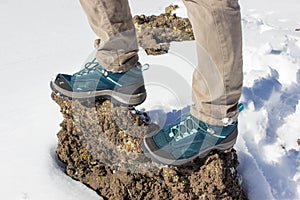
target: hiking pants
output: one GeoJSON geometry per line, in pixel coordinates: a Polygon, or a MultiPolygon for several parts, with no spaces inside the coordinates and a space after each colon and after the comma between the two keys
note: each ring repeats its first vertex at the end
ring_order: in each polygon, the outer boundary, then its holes
{"type": "MultiPolygon", "coordinates": [[[[238,0],[183,0],[187,10],[189,19],[192,25],[197,47],[198,64],[193,74],[192,92],[193,100],[191,107],[191,114],[203,121],[211,125],[226,125],[229,119],[235,120],[238,115],[238,110],[237,106],[241,93],[243,79],[242,64],[242,40],[240,8],[238,0]]],[[[82,6],[88,18],[89,24],[99,38],[95,43],[97,51],[97,59],[102,66],[108,70],[116,72],[123,72],[132,68],[138,61],[138,46],[135,28],[133,22],[128,0],[80,0],[82,6]]]]}

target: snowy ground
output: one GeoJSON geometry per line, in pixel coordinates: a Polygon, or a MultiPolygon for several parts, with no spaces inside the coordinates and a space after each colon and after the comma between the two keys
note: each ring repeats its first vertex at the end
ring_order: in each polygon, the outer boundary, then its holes
{"type": "MultiPolygon", "coordinates": [[[[74,72],[86,58],[93,48],[94,34],[91,32],[78,2],[67,0],[38,1],[34,0],[1,0],[0,5],[0,23],[1,27],[0,38],[0,70],[2,77],[0,81],[2,96],[1,101],[0,129],[2,145],[0,147],[1,160],[0,171],[0,199],[19,200],[48,200],[57,199],[72,200],[99,199],[98,195],[86,187],[63,174],[55,161],[56,133],[59,129],[58,125],[62,119],[58,107],[50,99],[49,81],[56,72],[74,72]]],[[[266,0],[262,1],[256,0],[249,1],[241,0],[244,38],[244,73],[245,77],[242,101],[247,107],[240,117],[240,134],[236,147],[238,151],[240,163],[239,172],[243,179],[243,187],[250,199],[300,199],[300,159],[297,141],[300,136],[300,103],[300,33],[293,30],[300,27],[299,3],[295,0],[278,1],[266,0]]],[[[147,109],[154,118],[163,117],[167,118],[166,112],[181,108],[190,103],[190,90],[179,90],[170,83],[160,82],[154,78],[171,66],[174,74],[186,85],[190,85],[192,69],[196,63],[194,42],[173,43],[169,56],[150,57],[140,52],[141,61],[151,64],[151,68],[145,72],[145,76],[149,97],[141,107],[147,109]],[[158,89],[165,93],[166,97],[162,102],[161,97],[155,94],[158,89]]],[[[133,14],[158,14],[171,2],[182,5],[180,0],[131,0],[133,14]]],[[[178,15],[185,15],[185,9],[180,9],[178,15]]]]}

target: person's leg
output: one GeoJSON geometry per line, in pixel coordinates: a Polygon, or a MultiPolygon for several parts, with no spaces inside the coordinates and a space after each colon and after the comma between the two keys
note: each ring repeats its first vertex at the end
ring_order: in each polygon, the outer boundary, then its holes
{"type": "Polygon", "coordinates": [[[123,72],[128,70],[134,67],[138,60],[138,46],[137,42],[135,29],[132,18],[131,12],[129,6],[128,0],[79,0],[88,18],[89,23],[91,27],[100,39],[101,40],[96,40],[95,45],[97,49],[97,59],[102,66],[106,69],[110,71],[117,72],[123,72]]]}
{"type": "Polygon", "coordinates": [[[188,15],[192,25],[197,44],[198,62],[198,68],[194,71],[193,78],[193,99],[194,103],[191,107],[191,113],[199,119],[209,124],[222,126],[228,119],[236,120],[238,113],[237,107],[241,92],[243,79],[242,64],[242,38],[241,25],[240,8],[237,0],[183,0],[188,12],[188,15]]]}
{"type": "Polygon", "coordinates": [[[128,2],[128,0],[79,0],[87,15],[91,27],[100,39],[96,40],[95,45],[97,49],[97,53],[96,57],[86,63],[84,68],[72,75],[66,74],[58,74],[55,80],[51,81],[50,85],[54,93],[71,98],[69,99],[85,100],[109,98],[126,105],[139,105],[146,99],[146,93],[141,65],[138,61],[138,47],[135,29],[128,2]]]}
{"type": "Polygon", "coordinates": [[[198,157],[202,157],[206,155],[212,150],[225,150],[232,147],[235,144],[238,132],[237,129],[238,102],[241,94],[243,75],[242,70],[242,49],[241,26],[240,8],[237,0],[184,0],[193,29],[197,44],[198,66],[193,75],[193,99],[194,103],[191,107],[191,113],[171,126],[169,125],[156,133],[150,133],[143,139],[142,146],[145,154],[153,160],[164,164],[181,165],[190,161],[198,157]]]}

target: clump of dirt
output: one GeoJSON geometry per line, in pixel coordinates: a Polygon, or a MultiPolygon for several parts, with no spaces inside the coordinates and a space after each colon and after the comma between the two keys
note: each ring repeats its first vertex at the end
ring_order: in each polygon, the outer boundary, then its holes
{"type": "Polygon", "coordinates": [[[97,192],[105,199],[155,199],[159,200],[164,199],[246,199],[241,188],[239,179],[236,169],[238,165],[238,161],[236,153],[234,149],[221,153],[214,152],[202,159],[197,159],[192,162],[182,166],[177,167],[171,166],[162,166],[151,161],[143,155],[141,147],[141,138],[150,131],[157,130],[157,125],[148,125],[136,114],[129,109],[125,107],[113,105],[110,101],[99,102],[86,104],[68,100],[52,94],[53,100],[60,106],[64,119],[61,125],[61,129],[57,135],[58,139],[57,155],[60,160],[65,163],[66,173],[71,177],[85,184],[97,192]]]}
{"type": "Polygon", "coordinates": [[[170,42],[175,41],[181,41],[194,40],[193,30],[190,22],[188,18],[183,18],[179,17],[171,13],[179,7],[176,5],[172,5],[165,8],[165,13],[161,14],[158,16],[153,15],[149,16],[142,15],[136,16],[133,18],[135,26],[137,30],[137,36],[139,45],[144,48],[147,54],[156,55],[167,53],[169,49],[170,42]]]}

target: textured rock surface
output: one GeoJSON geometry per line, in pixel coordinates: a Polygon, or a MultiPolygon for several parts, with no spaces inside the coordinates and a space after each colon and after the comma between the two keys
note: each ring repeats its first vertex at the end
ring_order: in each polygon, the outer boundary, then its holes
{"type": "Polygon", "coordinates": [[[68,175],[73,178],[80,181],[96,191],[105,199],[222,199],[245,199],[237,177],[236,168],[238,164],[237,156],[234,149],[224,153],[213,153],[202,159],[197,159],[193,162],[179,167],[174,167],[162,166],[152,162],[143,156],[140,144],[141,138],[149,129],[156,128],[156,126],[149,126],[142,121],[139,115],[134,114],[126,108],[118,106],[114,106],[107,100],[101,103],[91,103],[83,105],[78,102],[74,102],[64,99],[52,94],[53,100],[60,106],[64,119],[61,125],[61,129],[58,134],[58,142],[57,153],[58,157],[65,165],[65,170],[68,175]]]}
{"type": "Polygon", "coordinates": [[[145,49],[146,53],[152,55],[157,55],[167,53],[169,49],[170,42],[175,41],[181,41],[194,40],[193,30],[190,22],[188,18],[183,18],[179,17],[172,13],[172,11],[179,7],[175,5],[171,6],[165,8],[165,13],[161,14],[158,16],[153,15],[151,16],[139,15],[141,16],[134,16],[134,23],[137,30],[137,35],[139,46],[145,49]]]}

